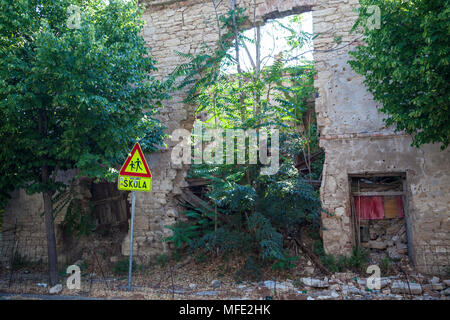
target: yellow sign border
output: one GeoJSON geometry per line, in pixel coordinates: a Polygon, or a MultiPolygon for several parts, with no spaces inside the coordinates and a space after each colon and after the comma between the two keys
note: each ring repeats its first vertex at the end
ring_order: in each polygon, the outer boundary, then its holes
{"type": "Polygon", "coordinates": [[[134,191],[149,192],[151,191],[152,183],[152,178],[134,177],[129,176],[119,175],[118,180],[118,189],[124,191],[134,191]],[[139,183],[133,183],[133,185],[126,183],[126,186],[123,185],[125,181],[129,181],[132,180],[137,182],[139,183]],[[145,188],[141,187],[140,186],[145,183],[145,188]],[[137,188],[136,185],[140,185],[137,188]]]}

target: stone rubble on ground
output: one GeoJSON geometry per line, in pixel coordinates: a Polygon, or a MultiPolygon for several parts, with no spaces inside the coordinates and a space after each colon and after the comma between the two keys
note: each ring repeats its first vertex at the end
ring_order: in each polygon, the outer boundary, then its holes
{"type": "Polygon", "coordinates": [[[211,287],[215,289],[220,288],[221,286],[221,282],[218,280],[213,280],[211,283],[211,287]]]}
{"type": "Polygon", "coordinates": [[[49,289],[49,293],[52,294],[57,294],[61,292],[63,288],[62,285],[63,284],[58,284],[49,289]]]}
{"type": "Polygon", "coordinates": [[[307,277],[308,278],[302,278],[301,281],[302,281],[304,285],[311,287],[318,288],[324,288],[329,287],[329,284],[328,279],[323,280],[311,278],[307,277]]]}
{"type": "Polygon", "coordinates": [[[202,292],[197,292],[196,295],[201,296],[214,296],[218,294],[220,292],[216,291],[200,291],[202,292]]]}
{"type": "Polygon", "coordinates": [[[395,280],[392,286],[392,292],[395,293],[401,293],[408,294],[410,293],[416,295],[420,295],[422,292],[422,288],[420,284],[409,282],[409,283],[397,280],[396,282],[395,280]]]}
{"type": "Polygon", "coordinates": [[[197,288],[197,284],[193,283],[191,283],[190,282],[189,287],[191,290],[195,290],[197,288]]]}
{"type": "Polygon", "coordinates": [[[446,289],[443,291],[443,294],[446,296],[450,296],[450,287],[446,289]]]}
{"type": "Polygon", "coordinates": [[[284,291],[293,290],[294,288],[295,287],[291,283],[287,281],[280,283],[281,282],[271,281],[266,281],[263,283],[265,287],[271,290],[284,291]]]}

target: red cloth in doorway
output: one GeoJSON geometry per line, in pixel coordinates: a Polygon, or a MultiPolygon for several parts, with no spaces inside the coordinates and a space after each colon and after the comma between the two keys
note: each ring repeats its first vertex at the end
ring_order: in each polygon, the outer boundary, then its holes
{"type": "Polygon", "coordinates": [[[355,203],[355,207],[357,216],[360,220],[367,220],[384,219],[384,213],[383,198],[380,196],[354,196],[355,203]]]}

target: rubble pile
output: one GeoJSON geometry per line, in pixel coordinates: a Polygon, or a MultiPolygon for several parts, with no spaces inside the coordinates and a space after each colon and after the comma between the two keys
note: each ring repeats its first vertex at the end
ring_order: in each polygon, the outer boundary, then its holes
{"type": "Polygon", "coordinates": [[[371,249],[371,258],[375,261],[379,261],[387,255],[394,261],[399,261],[408,256],[408,252],[406,230],[404,218],[399,218],[397,219],[375,220],[368,221],[366,227],[367,229],[365,237],[362,237],[362,246],[371,249]]]}

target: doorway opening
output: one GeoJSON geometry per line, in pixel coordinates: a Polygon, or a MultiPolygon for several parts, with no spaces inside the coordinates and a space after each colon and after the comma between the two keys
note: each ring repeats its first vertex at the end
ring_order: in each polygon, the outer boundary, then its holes
{"type": "Polygon", "coordinates": [[[401,173],[397,174],[373,174],[349,175],[351,199],[351,212],[353,232],[353,241],[355,246],[365,248],[370,251],[370,256],[373,263],[379,263],[384,259],[397,262],[408,259],[408,239],[406,219],[407,212],[406,189],[406,174],[401,173]]]}

